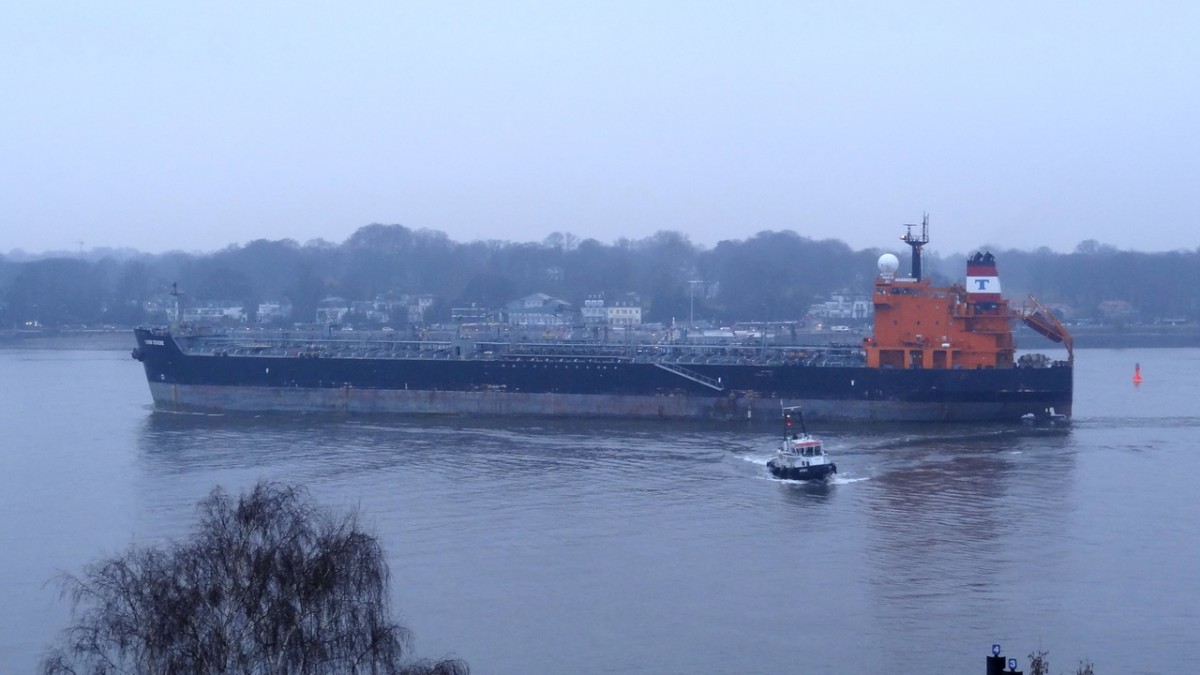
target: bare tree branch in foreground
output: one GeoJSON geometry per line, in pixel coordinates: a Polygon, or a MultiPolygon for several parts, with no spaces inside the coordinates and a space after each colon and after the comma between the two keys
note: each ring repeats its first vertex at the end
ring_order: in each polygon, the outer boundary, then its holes
{"type": "Polygon", "coordinates": [[[63,596],[72,599],[73,621],[41,665],[44,675],[97,675],[169,673],[332,674],[466,675],[470,668],[460,660],[406,662],[409,632],[390,617],[389,572],[378,540],[360,529],[356,512],[336,517],[314,506],[304,489],[262,482],[235,500],[217,487],[199,506],[201,520],[190,539],[161,548],[132,545],[124,554],[90,563],[82,577],[65,574],[59,578],[63,596]]]}

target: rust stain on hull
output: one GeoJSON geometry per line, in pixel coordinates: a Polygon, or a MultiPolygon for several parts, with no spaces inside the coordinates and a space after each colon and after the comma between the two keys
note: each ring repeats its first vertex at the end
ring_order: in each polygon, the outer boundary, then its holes
{"type": "Polygon", "coordinates": [[[649,396],[500,392],[471,392],[321,388],[236,387],[150,383],[150,389],[157,408],[176,411],[319,412],[354,414],[395,414],[511,416],[592,417],[775,421],[782,405],[802,405],[812,418],[829,420],[941,422],[1007,418],[1011,415],[1006,404],[997,402],[934,405],[899,401],[844,401],[750,398],[735,400],[685,395],[649,396]]]}

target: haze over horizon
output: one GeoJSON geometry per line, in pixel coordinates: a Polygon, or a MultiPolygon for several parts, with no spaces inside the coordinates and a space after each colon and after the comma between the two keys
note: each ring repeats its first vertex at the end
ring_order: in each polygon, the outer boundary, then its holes
{"type": "Polygon", "coordinates": [[[860,1],[827,6],[792,2],[724,3],[363,2],[344,7],[222,2],[193,6],[139,2],[13,5],[0,23],[0,125],[6,179],[0,182],[0,251],[74,251],[82,248],[211,251],[257,239],[342,242],[364,224],[389,223],[444,232],[453,240],[540,241],[555,231],[609,243],[671,229],[706,247],[766,230],[790,230],[815,239],[840,239],[855,248],[897,248],[902,226],[931,213],[932,252],[964,252],[981,246],[1068,251],[1090,239],[1122,249],[1160,251],[1200,247],[1200,141],[1193,129],[1200,116],[1200,6],[1189,3],[1008,3],[997,5],[860,1]]]}

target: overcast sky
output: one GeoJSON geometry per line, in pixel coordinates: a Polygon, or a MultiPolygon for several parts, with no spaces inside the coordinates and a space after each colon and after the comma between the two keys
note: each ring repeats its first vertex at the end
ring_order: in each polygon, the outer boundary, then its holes
{"type": "Polygon", "coordinates": [[[931,215],[932,251],[958,253],[984,244],[1069,251],[1085,238],[1144,252],[1200,247],[1200,2],[1174,2],[799,2],[575,2],[153,2],[8,2],[0,10],[0,251],[127,247],[148,251],[209,251],[261,238],[341,242],[363,224],[388,223],[444,231],[454,240],[540,241],[555,230],[607,242],[675,229],[706,246],[768,230],[794,230],[807,237],[842,239],[855,248],[896,248],[903,224],[931,215]]]}

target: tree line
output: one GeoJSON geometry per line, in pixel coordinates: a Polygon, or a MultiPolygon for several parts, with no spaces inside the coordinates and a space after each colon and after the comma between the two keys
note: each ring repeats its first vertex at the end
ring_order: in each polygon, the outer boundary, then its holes
{"type": "MultiPolygon", "coordinates": [[[[160,319],[147,313],[147,301],[164,296],[175,283],[194,300],[239,301],[252,313],[262,301],[288,300],[297,320],[312,320],[319,300],[331,296],[363,301],[387,294],[429,294],[436,299],[426,320],[450,321],[452,307],[470,305],[497,308],[533,292],[544,292],[579,306],[590,294],[635,292],[642,298],[645,321],[669,322],[690,316],[724,322],[744,320],[794,320],[803,318],[811,305],[835,293],[869,294],[878,256],[886,251],[908,256],[907,251],[876,249],[854,250],[837,239],[814,240],[791,231],[764,231],[743,240],[725,240],[712,247],[694,245],[684,233],[664,230],[642,239],[620,239],[610,244],[558,232],[537,243],[495,241],[456,242],[441,232],[374,223],[361,228],[340,245],[324,241],[258,240],[209,253],[111,254],[92,259],[82,255],[18,261],[0,256],[0,328],[110,324],[123,327],[160,319]]],[[[1200,249],[1152,253],[1124,251],[1089,240],[1070,253],[994,249],[1006,295],[1014,299],[1033,292],[1045,303],[1070,307],[1077,318],[1098,318],[1100,303],[1115,300],[1130,303],[1144,319],[1179,318],[1195,321],[1200,317],[1200,303],[1193,294],[1177,290],[1200,287],[1200,249]]],[[[937,284],[962,283],[966,254],[944,257],[926,251],[923,269],[937,284]]]]}

